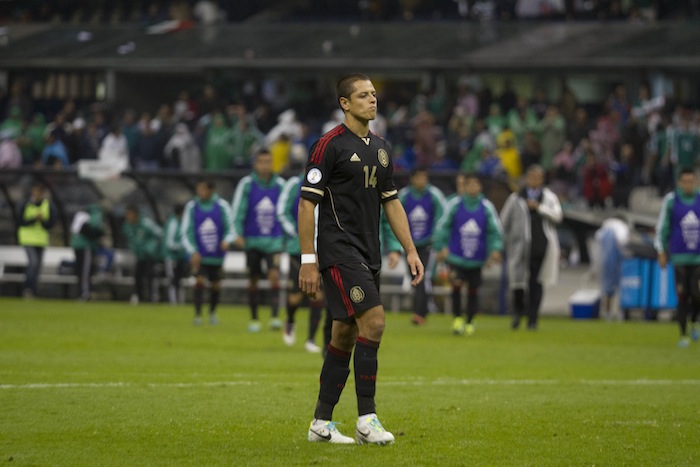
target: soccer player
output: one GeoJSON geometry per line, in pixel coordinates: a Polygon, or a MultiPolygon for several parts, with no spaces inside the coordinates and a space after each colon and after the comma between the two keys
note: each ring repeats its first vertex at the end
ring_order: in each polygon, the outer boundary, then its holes
{"type": "Polygon", "coordinates": [[[233,239],[231,210],[227,202],[219,197],[214,191],[215,187],[212,181],[205,180],[199,180],[196,185],[196,197],[185,205],[181,227],[183,245],[190,258],[191,271],[196,280],[194,289],[195,325],[202,325],[202,307],[204,299],[205,280],[209,279],[210,287],[209,323],[213,325],[219,324],[215,309],[219,302],[222,273],[222,267],[225,255],[233,239]]]}
{"type": "Polygon", "coordinates": [[[394,442],[394,436],[383,428],[376,415],[375,402],[377,371],[377,352],[381,341],[385,323],[384,309],[379,296],[379,276],[381,259],[379,237],[380,209],[382,204],[391,228],[407,254],[407,261],[414,278],[411,285],[417,286],[423,279],[423,266],[411,238],[406,214],[398,198],[392,175],[391,148],[384,140],[369,132],[369,123],[377,114],[376,90],[369,78],[361,74],[351,74],[340,79],[336,87],[338,102],[345,115],[344,122],[325,134],[312,146],[301,191],[298,218],[301,249],[300,289],[313,297],[318,292],[321,275],[328,305],[333,316],[332,335],[320,374],[320,388],[313,420],[308,431],[308,441],[350,444],[356,440],[340,433],[332,420],[333,410],[340,397],[350,371],[350,360],[354,348],[354,368],[358,413],[355,438],[359,443],[389,444],[394,442]],[[314,208],[319,204],[318,259],[314,247],[315,223],[314,208]]]}
{"type": "Polygon", "coordinates": [[[170,304],[175,305],[179,303],[180,282],[186,272],[188,258],[183,245],[182,238],[182,231],[181,226],[184,209],[183,205],[179,204],[175,206],[173,214],[166,220],[165,231],[164,253],[165,259],[164,263],[166,276],[169,280],[168,289],[168,297],[170,304]]]}
{"type": "Polygon", "coordinates": [[[682,348],[688,347],[690,343],[687,333],[687,322],[689,312],[691,316],[691,338],[696,341],[700,338],[700,327],[698,323],[698,317],[700,313],[700,295],[698,289],[700,274],[700,194],[698,190],[697,176],[691,168],[683,168],[679,175],[676,190],[669,193],[664,197],[656,228],[655,248],[658,254],[658,261],[661,268],[665,268],[669,262],[674,266],[675,279],[678,296],[678,320],[680,328],[680,339],[677,345],[682,348]]]}
{"type": "MultiPolygon", "coordinates": [[[[288,279],[287,310],[287,321],[285,325],[283,337],[284,342],[290,346],[296,342],[295,321],[296,311],[304,299],[304,295],[299,288],[299,274],[301,250],[297,233],[297,221],[301,184],[303,178],[299,176],[294,176],[287,181],[280,196],[277,207],[277,214],[281,225],[287,237],[286,246],[290,259],[288,279]]],[[[310,309],[308,335],[304,347],[310,353],[320,353],[322,349],[315,344],[315,336],[319,326],[324,303],[324,299],[320,291],[310,301],[310,309]]]]}
{"type": "Polygon", "coordinates": [[[424,324],[429,308],[434,308],[432,301],[432,279],[431,270],[435,258],[431,258],[433,235],[438,221],[442,215],[445,207],[445,198],[441,191],[430,183],[427,169],[419,168],[412,171],[409,185],[398,192],[398,197],[406,212],[413,242],[417,249],[421,261],[425,266],[425,280],[414,289],[414,313],[411,319],[412,323],[418,325],[424,324]]]}
{"type": "Polygon", "coordinates": [[[502,230],[498,214],[492,203],[483,196],[481,182],[475,174],[465,174],[465,195],[453,198],[448,205],[444,215],[439,222],[435,238],[435,248],[440,251],[439,259],[447,262],[451,269],[450,277],[452,286],[452,301],[454,320],[452,329],[455,334],[473,335],[474,331],[473,319],[478,309],[478,290],[482,282],[482,268],[501,261],[501,252],[503,247],[502,230]],[[466,324],[462,314],[461,297],[464,284],[467,286],[466,324]]]}
{"type": "Polygon", "coordinates": [[[280,280],[279,268],[280,254],[283,248],[283,233],[277,217],[276,206],[285,181],[272,172],[272,157],[268,150],[261,150],[256,154],[251,174],[241,179],[237,186],[233,197],[232,206],[234,214],[234,244],[239,248],[245,250],[250,283],[248,292],[251,318],[248,328],[248,332],[260,332],[261,326],[258,317],[259,292],[257,284],[265,272],[270,285],[269,297],[271,309],[270,328],[274,330],[282,328],[282,323],[279,318],[280,280]]]}
{"type": "Polygon", "coordinates": [[[126,207],[125,220],[122,229],[128,248],[136,257],[135,276],[134,282],[135,290],[131,297],[131,303],[135,305],[144,300],[146,290],[150,292],[152,302],[157,302],[158,291],[154,284],[154,269],[156,261],[160,261],[161,243],[163,235],[163,230],[156,222],[149,218],[142,216],[136,205],[130,205],[126,207]]]}

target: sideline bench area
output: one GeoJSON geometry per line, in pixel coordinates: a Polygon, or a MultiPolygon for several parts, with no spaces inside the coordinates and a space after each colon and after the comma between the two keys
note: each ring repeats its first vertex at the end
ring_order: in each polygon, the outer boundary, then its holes
{"type": "MultiPolygon", "coordinates": [[[[77,278],[72,268],[75,258],[73,249],[69,247],[50,246],[45,249],[39,281],[40,286],[59,286],[60,290],[58,294],[66,298],[76,297],[77,278]]],[[[384,260],[381,275],[381,292],[386,308],[393,311],[411,310],[411,289],[410,280],[406,272],[406,264],[403,257],[395,269],[390,269],[384,260]]],[[[129,294],[133,283],[135,259],[128,250],[116,249],[110,272],[94,274],[92,280],[95,287],[107,287],[111,300],[125,294],[119,293],[119,289],[128,289],[129,294]]],[[[26,254],[22,246],[0,246],[0,295],[19,295],[25,278],[24,271],[27,265],[26,254]]],[[[224,277],[221,287],[226,291],[246,292],[249,283],[246,273],[245,253],[241,251],[227,252],[224,263],[224,277]]],[[[441,304],[439,310],[451,314],[451,288],[447,285],[433,285],[433,294],[441,304]]],[[[484,285],[499,283],[501,271],[500,266],[484,270],[484,285]]],[[[289,256],[283,252],[280,263],[280,270],[283,280],[289,275],[289,256]]],[[[194,282],[192,277],[183,278],[182,286],[185,291],[191,289],[194,282]]],[[[492,294],[482,293],[482,302],[493,301],[492,294]]],[[[158,285],[163,288],[167,286],[167,280],[163,277],[158,277],[158,285]]],[[[265,280],[261,280],[258,286],[262,289],[269,288],[269,283],[265,280]]],[[[497,308],[489,306],[495,312],[497,308]]]]}

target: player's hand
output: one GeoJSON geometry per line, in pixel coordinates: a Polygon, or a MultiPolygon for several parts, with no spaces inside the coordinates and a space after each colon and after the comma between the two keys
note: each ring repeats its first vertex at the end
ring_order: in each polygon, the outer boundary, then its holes
{"type": "Polygon", "coordinates": [[[299,287],[303,293],[307,294],[311,299],[315,299],[315,298],[320,286],[320,276],[317,264],[302,264],[300,268],[299,277],[299,287]]]}
{"type": "Polygon", "coordinates": [[[224,251],[228,251],[229,247],[229,243],[225,240],[222,240],[220,244],[220,248],[224,251]]]}
{"type": "Polygon", "coordinates": [[[195,271],[199,270],[201,262],[201,257],[200,253],[196,252],[190,256],[190,265],[193,271],[195,271]]]}
{"type": "Polygon", "coordinates": [[[501,263],[502,259],[502,254],[498,251],[493,251],[490,256],[486,264],[486,267],[490,267],[492,265],[501,263]]]}
{"type": "Polygon", "coordinates": [[[390,269],[394,269],[399,263],[401,256],[400,252],[395,251],[393,251],[388,254],[388,266],[390,269]]]}
{"type": "Polygon", "coordinates": [[[529,209],[535,211],[538,209],[539,205],[539,203],[538,202],[534,200],[528,199],[527,201],[527,205],[529,209]]]}
{"type": "Polygon", "coordinates": [[[408,254],[406,259],[410,269],[413,279],[411,283],[412,286],[416,286],[422,282],[424,278],[424,267],[416,251],[408,254]]]}
{"type": "Polygon", "coordinates": [[[233,242],[236,247],[240,249],[243,249],[245,245],[245,239],[241,236],[240,236],[233,241],[235,242],[233,242]]]}
{"type": "Polygon", "coordinates": [[[658,255],[657,260],[659,264],[659,265],[662,269],[666,268],[668,261],[667,255],[663,252],[659,252],[658,255]]]}
{"type": "Polygon", "coordinates": [[[436,260],[439,262],[445,261],[447,258],[449,254],[448,247],[446,247],[441,250],[438,253],[436,257],[436,260]]]}

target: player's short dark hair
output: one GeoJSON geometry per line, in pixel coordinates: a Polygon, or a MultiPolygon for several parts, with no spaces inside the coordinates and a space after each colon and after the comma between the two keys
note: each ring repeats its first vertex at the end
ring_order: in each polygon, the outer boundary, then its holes
{"type": "Polygon", "coordinates": [[[336,86],[336,92],[338,103],[340,100],[340,98],[345,98],[349,99],[351,95],[355,88],[353,84],[357,81],[370,81],[369,77],[363,74],[359,73],[353,73],[344,76],[339,79],[336,86]]]}
{"type": "Polygon", "coordinates": [[[428,173],[428,168],[423,166],[418,166],[420,167],[416,167],[410,170],[410,177],[412,177],[419,173],[428,173]]]}
{"type": "Polygon", "coordinates": [[[133,212],[137,214],[139,214],[139,210],[137,206],[134,204],[128,204],[126,207],[126,212],[133,212]]]}
{"type": "Polygon", "coordinates": [[[256,151],[256,152],[254,156],[254,160],[256,160],[262,155],[270,155],[271,157],[271,152],[268,147],[263,147],[256,151]]]}
{"type": "Polygon", "coordinates": [[[680,170],[678,178],[682,177],[684,175],[695,175],[695,173],[693,169],[689,167],[684,167],[680,170]]]}
{"type": "Polygon", "coordinates": [[[468,172],[463,172],[460,174],[464,177],[465,181],[472,179],[477,179],[475,180],[480,181],[480,179],[477,173],[475,172],[470,171],[468,172]]]}
{"type": "Polygon", "coordinates": [[[208,178],[202,177],[198,178],[195,184],[196,185],[203,184],[207,186],[212,191],[215,187],[214,181],[208,178]]]}

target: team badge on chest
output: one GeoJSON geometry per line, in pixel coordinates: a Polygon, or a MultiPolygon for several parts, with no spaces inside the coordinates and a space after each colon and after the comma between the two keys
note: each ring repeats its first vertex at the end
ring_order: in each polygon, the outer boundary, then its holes
{"type": "Polygon", "coordinates": [[[388,166],[389,162],[389,157],[387,151],[383,149],[379,149],[378,154],[378,160],[381,165],[386,168],[388,166]]]}

